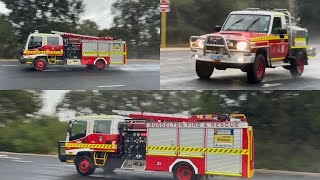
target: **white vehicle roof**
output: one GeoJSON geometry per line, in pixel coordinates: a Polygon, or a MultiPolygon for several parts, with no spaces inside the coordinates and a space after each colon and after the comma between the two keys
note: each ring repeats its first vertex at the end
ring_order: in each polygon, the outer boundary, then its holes
{"type": "Polygon", "coordinates": [[[260,11],[254,10],[255,11],[246,10],[244,11],[234,11],[229,14],[245,14],[260,15],[264,15],[277,16],[275,15],[280,16],[284,16],[284,13],[280,12],[270,11],[258,10],[260,11]]]}

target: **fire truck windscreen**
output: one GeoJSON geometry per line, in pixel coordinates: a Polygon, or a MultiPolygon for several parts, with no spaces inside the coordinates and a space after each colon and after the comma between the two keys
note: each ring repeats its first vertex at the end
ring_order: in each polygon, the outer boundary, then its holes
{"type": "Polygon", "coordinates": [[[258,15],[250,14],[252,15],[244,14],[231,14],[228,18],[223,28],[222,27],[222,31],[246,31],[250,32],[267,33],[269,29],[270,21],[271,17],[268,15],[258,15]]]}

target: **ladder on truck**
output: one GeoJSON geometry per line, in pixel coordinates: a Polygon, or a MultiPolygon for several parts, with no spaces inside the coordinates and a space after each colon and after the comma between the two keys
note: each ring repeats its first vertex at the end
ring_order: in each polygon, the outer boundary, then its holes
{"type": "Polygon", "coordinates": [[[178,122],[199,122],[204,121],[202,122],[209,121],[234,121],[238,120],[246,122],[246,116],[243,114],[230,114],[229,116],[225,117],[223,117],[227,115],[211,114],[191,115],[175,114],[155,113],[140,111],[130,111],[116,110],[112,110],[112,112],[120,115],[127,116],[134,119],[144,119],[151,120],[155,122],[169,121],[178,122]]]}

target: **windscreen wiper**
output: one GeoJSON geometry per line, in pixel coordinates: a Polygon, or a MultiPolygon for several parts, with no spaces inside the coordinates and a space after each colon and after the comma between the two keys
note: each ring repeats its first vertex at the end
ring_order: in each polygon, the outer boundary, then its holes
{"type": "Polygon", "coordinates": [[[235,25],[243,21],[245,19],[243,18],[239,20],[234,23],[230,26],[228,26],[230,27],[226,29],[226,31],[230,31],[234,25],[235,25]]]}
{"type": "Polygon", "coordinates": [[[258,22],[261,18],[259,18],[257,19],[251,23],[245,31],[247,32],[248,31],[252,28],[254,24],[258,22]]]}

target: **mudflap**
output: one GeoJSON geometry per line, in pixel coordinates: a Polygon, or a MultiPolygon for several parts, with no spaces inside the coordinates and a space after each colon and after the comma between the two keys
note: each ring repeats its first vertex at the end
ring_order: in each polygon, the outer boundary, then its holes
{"type": "Polygon", "coordinates": [[[104,167],[102,167],[104,171],[108,173],[109,174],[115,173],[113,171],[117,168],[121,168],[121,167],[123,163],[125,161],[120,158],[114,157],[109,157],[107,160],[107,161],[104,167]]]}

